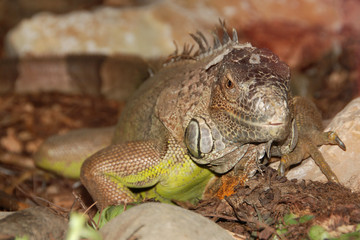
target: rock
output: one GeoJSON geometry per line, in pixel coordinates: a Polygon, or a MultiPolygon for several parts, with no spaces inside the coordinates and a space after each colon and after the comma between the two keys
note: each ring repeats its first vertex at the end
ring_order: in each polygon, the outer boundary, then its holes
{"type": "Polygon", "coordinates": [[[56,13],[63,13],[71,11],[76,10],[87,8],[88,9],[100,4],[104,1],[100,0],[64,0],[58,1],[36,0],[32,1],[22,0],[13,0],[9,1],[0,1],[0,56],[2,56],[3,50],[3,43],[4,37],[7,31],[13,27],[24,18],[29,18],[34,14],[38,12],[45,11],[56,13]]]}
{"type": "Polygon", "coordinates": [[[16,236],[20,237],[27,236],[29,240],[56,239],[65,239],[65,235],[67,230],[67,221],[62,217],[56,215],[47,208],[41,207],[33,207],[35,208],[30,208],[20,211],[15,212],[6,216],[0,220],[0,236],[16,236]]]}
{"type": "Polygon", "coordinates": [[[172,205],[161,203],[145,203],[130,209],[108,222],[100,231],[104,239],[110,240],[114,239],[118,240],[127,239],[157,240],[160,239],[184,240],[188,239],[207,240],[216,239],[231,240],[233,239],[226,230],[223,229],[215,223],[200,215],[185,209],[172,205]]]}
{"type": "MultiPolygon", "coordinates": [[[[354,28],[358,25],[350,20],[357,19],[357,14],[352,9],[360,8],[354,1],[328,0],[310,1],[306,0],[292,1],[284,1],[270,0],[265,3],[261,0],[250,0],[238,1],[228,0],[219,2],[215,0],[189,1],[171,0],[173,1],[142,1],[144,5],[125,8],[100,7],[90,11],[75,11],[67,14],[57,15],[46,13],[39,13],[30,19],[24,20],[7,35],[7,51],[9,55],[16,56],[30,55],[34,56],[61,55],[75,53],[115,54],[119,53],[135,54],[147,57],[165,56],[174,51],[173,39],[180,45],[191,40],[188,33],[198,30],[208,32],[213,29],[219,18],[226,19],[228,25],[240,31],[243,40],[249,41],[258,47],[266,47],[272,50],[293,67],[299,65],[304,57],[308,63],[316,60],[336,45],[341,39],[341,30],[346,27],[354,28]]],[[[104,4],[121,6],[129,2],[122,0],[110,0],[104,4]]]]}
{"type": "MultiPolygon", "coordinates": [[[[355,191],[360,191],[360,166],[359,162],[360,146],[360,98],[357,98],[352,101],[340,112],[334,118],[327,127],[326,131],[330,130],[335,131],[346,145],[346,151],[342,151],[338,146],[330,146],[328,145],[320,147],[321,152],[328,163],[337,176],[341,184],[355,191]]],[[[288,172],[287,177],[290,179],[296,178],[297,179],[305,179],[326,182],[326,178],[312,159],[307,159],[298,166],[293,168],[288,172]]]]}
{"type": "Polygon", "coordinates": [[[23,21],[7,35],[7,52],[12,56],[24,56],[28,55],[35,56],[62,55],[73,53],[78,53],[103,54],[110,55],[119,53],[140,55],[146,57],[154,57],[165,56],[174,51],[174,39],[178,40],[180,46],[185,42],[191,40],[187,32],[193,32],[197,29],[203,30],[204,25],[202,19],[209,19],[209,14],[212,23],[216,23],[218,15],[216,13],[198,14],[194,9],[190,10],[178,4],[174,4],[173,1],[158,1],[146,6],[127,8],[100,7],[92,11],[77,11],[62,15],[57,15],[49,13],[40,13],[28,20],[23,21]]]}
{"type": "Polygon", "coordinates": [[[49,57],[14,59],[0,59],[0,94],[10,93],[15,90],[18,93],[30,93],[42,91],[54,91],[72,94],[81,94],[102,95],[112,99],[123,101],[127,99],[143,81],[149,77],[149,69],[153,67],[153,61],[150,63],[139,57],[126,55],[119,55],[108,57],[104,55],[68,55],[65,57],[49,57]]]}

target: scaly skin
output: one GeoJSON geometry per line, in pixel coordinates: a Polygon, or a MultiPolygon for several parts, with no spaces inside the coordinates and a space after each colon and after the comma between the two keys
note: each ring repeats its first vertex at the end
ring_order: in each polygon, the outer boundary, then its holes
{"type": "MultiPolygon", "coordinates": [[[[202,198],[208,184],[213,177],[229,172],[234,172],[243,179],[254,174],[257,170],[261,160],[266,155],[283,156],[279,170],[281,174],[296,161],[291,160],[305,157],[312,154],[316,148],[312,147],[307,150],[301,146],[308,144],[302,133],[308,131],[310,125],[303,124],[302,118],[308,117],[300,112],[306,108],[290,95],[289,84],[290,74],[288,66],[279,60],[277,56],[267,50],[258,49],[248,44],[238,44],[235,31],[231,40],[223,24],[224,38],[222,42],[215,35],[213,47],[210,47],[201,33],[192,36],[199,46],[199,52],[191,55],[191,49],[185,47],[181,55],[175,54],[165,66],[143,84],[130,100],[122,113],[115,131],[112,145],[94,154],[85,161],[81,169],[81,180],[100,208],[110,205],[141,201],[146,198],[154,198],[160,201],[169,202],[173,199],[194,202],[202,198]]],[[[320,168],[331,181],[335,176],[322,159],[317,157],[320,168]]],[[[316,142],[315,145],[328,144],[342,144],[341,140],[336,136],[337,141],[316,142]]],[[[319,130],[313,134],[323,134],[319,130]]],[[[38,159],[45,159],[38,154],[38,159]]]]}
{"type": "Polygon", "coordinates": [[[163,202],[170,202],[171,198],[184,201],[195,200],[194,197],[200,197],[204,189],[206,184],[213,175],[208,169],[198,167],[190,158],[182,148],[179,148],[174,140],[170,140],[167,153],[163,152],[157,152],[152,146],[151,142],[132,142],[125,144],[115,144],[101,151],[85,162],[82,168],[81,179],[93,197],[98,200],[98,205],[103,206],[119,204],[125,202],[138,202],[145,198],[154,198],[163,202]],[[147,188],[150,187],[147,191],[142,191],[135,193],[129,190],[129,188],[147,188]]]}

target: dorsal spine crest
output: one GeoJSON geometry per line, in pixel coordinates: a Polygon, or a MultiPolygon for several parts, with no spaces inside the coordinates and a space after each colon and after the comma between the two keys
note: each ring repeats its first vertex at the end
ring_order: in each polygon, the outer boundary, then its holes
{"type": "Polygon", "coordinates": [[[194,48],[194,44],[184,44],[182,51],[180,53],[176,42],[174,42],[176,48],[174,52],[168,58],[165,62],[164,66],[168,65],[172,63],[179,62],[185,60],[200,60],[211,55],[214,55],[215,59],[210,62],[214,62],[214,60],[220,58],[215,54],[223,55],[229,52],[231,48],[237,48],[252,47],[250,43],[242,44],[238,44],[238,36],[237,32],[233,27],[232,32],[232,36],[230,36],[227,30],[225,25],[225,21],[219,20],[222,33],[222,40],[220,40],[220,36],[216,33],[212,31],[213,42],[212,47],[208,42],[206,38],[202,32],[198,31],[195,33],[190,33],[190,35],[194,40],[198,47],[197,51],[193,52],[194,48]]]}

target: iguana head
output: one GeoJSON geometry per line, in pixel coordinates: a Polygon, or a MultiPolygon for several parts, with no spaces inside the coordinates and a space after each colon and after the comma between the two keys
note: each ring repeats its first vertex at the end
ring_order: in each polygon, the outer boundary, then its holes
{"type": "Polygon", "coordinates": [[[223,136],[230,141],[234,142],[249,143],[255,143],[273,141],[282,141],[289,135],[291,119],[288,103],[289,93],[289,83],[290,73],[287,65],[279,60],[278,56],[267,50],[250,47],[238,47],[234,46],[232,49],[224,55],[221,61],[214,68],[213,74],[216,80],[212,89],[210,107],[210,115],[223,136]]]}
{"type": "MultiPolygon", "coordinates": [[[[218,34],[213,34],[214,43],[211,47],[205,36],[200,32],[191,35],[198,45],[198,51],[192,55],[192,47],[185,47],[181,55],[176,51],[169,59],[169,63],[185,60],[181,66],[193,64],[193,68],[188,75],[190,76],[186,83],[182,82],[182,87],[178,96],[186,96],[187,101],[181,109],[187,109],[184,113],[185,143],[192,156],[199,159],[206,158],[206,154],[217,153],[230,146],[247,144],[256,143],[268,143],[268,152],[273,142],[281,145],[289,138],[293,144],[297,139],[294,128],[291,124],[291,112],[289,108],[289,85],[290,73],[289,68],[285,63],[281,62],[277,56],[268,50],[255,48],[250,43],[242,44],[238,43],[237,33],[234,29],[231,38],[228,34],[224,22],[220,21],[223,32],[221,41],[218,34]],[[204,104],[198,103],[203,100],[204,104]]],[[[205,164],[208,159],[204,159],[205,164]]]]}
{"type": "Polygon", "coordinates": [[[220,21],[223,31],[223,41],[219,39],[218,35],[214,34],[214,44],[211,48],[201,31],[191,35],[198,44],[199,48],[197,60],[206,62],[204,70],[208,73],[207,79],[215,79],[211,94],[210,107],[209,111],[212,119],[216,124],[222,135],[228,140],[232,142],[249,143],[271,142],[282,141],[288,136],[291,128],[291,118],[288,104],[290,71],[288,66],[284,63],[273,53],[268,50],[252,47],[251,44],[239,44],[237,34],[234,29],[231,39],[225,27],[225,23],[220,21]]]}

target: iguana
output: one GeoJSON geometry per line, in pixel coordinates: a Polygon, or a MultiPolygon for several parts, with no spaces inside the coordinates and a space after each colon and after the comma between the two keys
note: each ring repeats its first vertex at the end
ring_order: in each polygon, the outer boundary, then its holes
{"type": "MultiPolygon", "coordinates": [[[[336,177],[316,147],[325,144],[335,144],[345,150],[345,146],[335,132],[322,132],[321,117],[313,104],[304,98],[291,96],[289,87],[290,75],[289,67],[269,50],[257,48],[248,43],[240,44],[235,30],[229,35],[222,21],[222,41],[217,34],[213,34],[214,44],[210,45],[201,31],[191,35],[198,45],[198,51],[193,53],[193,48],[186,45],[181,53],[176,51],[158,72],[148,79],[129,100],[119,119],[111,144],[86,159],[81,168],[80,179],[100,208],[107,206],[139,201],[150,198],[169,203],[172,199],[195,202],[201,198],[209,182],[216,176],[220,176],[236,168],[241,168],[244,174],[251,176],[257,171],[262,159],[277,156],[281,157],[279,169],[279,174],[284,175],[287,168],[311,155],[329,181],[339,182],[336,177]]],[[[35,158],[40,166],[49,161],[49,144],[45,143],[35,158]]]]}

